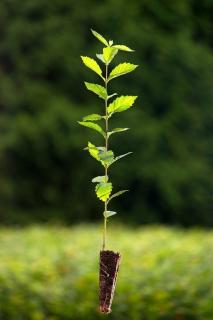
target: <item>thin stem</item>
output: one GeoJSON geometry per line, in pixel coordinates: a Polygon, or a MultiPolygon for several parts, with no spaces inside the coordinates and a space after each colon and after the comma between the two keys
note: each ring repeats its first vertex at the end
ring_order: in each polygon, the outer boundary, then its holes
{"type": "MultiPolygon", "coordinates": [[[[108,120],[107,103],[107,98],[106,96],[105,103],[105,138],[105,143],[106,153],[108,150],[108,120]]],[[[107,219],[108,218],[104,217],[104,222],[103,239],[103,243],[102,248],[104,251],[106,246],[106,242],[107,224],[107,219]]],[[[106,63],[105,76],[105,87],[107,93],[108,74],[108,66],[106,63]]],[[[108,168],[106,164],[105,166],[105,181],[107,181],[108,172],[108,168]]],[[[104,212],[108,211],[107,210],[107,201],[105,201],[104,206],[104,212]]]]}
{"type": "Polygon", "coordinates": [[[106,242],[107,227],[107,218],[104,217],[104,228],[103,239],[103,243],[102,250],[105,250],[106,242]]]}

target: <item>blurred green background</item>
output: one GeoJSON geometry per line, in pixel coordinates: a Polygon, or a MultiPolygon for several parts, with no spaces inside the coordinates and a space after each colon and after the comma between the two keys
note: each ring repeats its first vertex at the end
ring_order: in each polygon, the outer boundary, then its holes
{"type": "Polygon", "coordinates": [[[108,245],[110,249],[121,251],[123,256],[112,314],[107,317],[113,320],[213,320],[213,230],[213,169],[212,165],[213,135],[213,89],[213,43],[212,0],[160,0],[127,1],[121,0],[54,0],[50,1],[34,0],[23,1],[13,0],[1,0],[0,5],[0,225],[0,320],[94,320],[104,318],[97,312],[98,300],[98,255],[101,244],[102,228],[97,222],[102,222],[102,204],[96,198],[91,181],[92,177],[102,174],[102,169],[83,149],[89,140],[98,144],[100,140],[96,134],[78,125],[77,120],[90,113],[101,112],[101,101],[85,89],[83,81],[97,82],[97,76],[85,68],[80,60],[80,54],[95,57],[102,47],[90,33],[90,27],[117,43],[127,45],[135,50],[134,54],[122,53],[114,62],[130,62],[141,65],[135,72],[111,82],[111,89],[120,94],[139,95],[135,107],[111,120],[116,127],[131,127],[130,131],[113,137],[110,144],[117,154],[133,151],[131,156],[117,163],[110,171],[115,190],[130,188],[129,193],[115,199],[112,208],[120,213],[110,220],[108,245]]]}
{"type": "Polygon", "coordinates": [[[81,64],[80,55],[94,56],[102,47],[90,33],[91,27],[114,41],[128,45],[137,51],[133,54],[122,53],[120,61],[129,61],[140,65],[136,72],[111,82],[111,88],[120,94],[140,95],[133,109],[116,117],[116,125],[131,127],[131,131],[118,135],[112,139],[112,146],[117,153],[134,152],[132,156],[120,162],[110,171],[116,188],[129,188],[131,193],[115,200],[114,207],[122,213],[122,221],[129,220],[135,223],[149,223],[157,222],[173,224],[213,226],[212,203],[213,186],[212,151],[212,114],[213,92],[212,88],[213,76],[212,32],[213,24],[211,18],[213,4],[211,0],[141,1],[133,0],[129,2],[121,0],[102,1],[88,0],[75,1],[60,0],[44,1],[38,0],[20,1],[16,0],[10,1],[5,0],[0,3],[1,36],[0,53],[0,104],[1,108],[0,127],[0,207],[1,221],[7,223],[25,223],[35,220],[39,221],[62,220],[70,223],[74,222],[100,219],[101,205],[97,202],[90,180],[95,174],[100,174],[101,170],[95,161],[82,151],[88,140],[98,141],[98,137],[76,123],[82,116],[101,109],[101,101],[85,90],[83,81],[97,81],[97,77],[81,64]]]}
{"type": "Polygon", "coordinates": [[[134,228],[120,226],[110,227],[110,237],[108,243],[108,248],[121,251],[122,259],[111,315],[101,315],[98,311],[98,260],[101,234],[102,230],[96,225],[79,225],[71,228],[61,227],[32,226],[22,229],[5,228],[0,230],[0,320],[101,320],[99,319],[121,320],[213,320],[213,249],[213,233],[209,231],[195,230],[186,231],[175,228],[156,227],[134,228]]]}

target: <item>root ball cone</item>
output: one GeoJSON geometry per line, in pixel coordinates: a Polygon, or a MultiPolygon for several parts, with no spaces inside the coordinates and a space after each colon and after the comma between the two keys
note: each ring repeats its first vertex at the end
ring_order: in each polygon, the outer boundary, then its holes
{"type": "Polygon", "coordinates": [[[105,313],[110,313],[111,311],[112,299],[113,301],[114,292],[116,284],[117,276],[119,268],[121,256],[120,253],[116,253],[112,251],[106,250],[102,250],[104,251],[100,251],[100,264],[99,285],[99,302],[100,312],[105,313]]]}

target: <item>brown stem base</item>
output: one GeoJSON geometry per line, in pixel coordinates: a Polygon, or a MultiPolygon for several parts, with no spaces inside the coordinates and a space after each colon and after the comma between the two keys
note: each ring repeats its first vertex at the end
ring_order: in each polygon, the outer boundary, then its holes
{"type": "Polygon", "coordinates": [[[100,311],[100,312],[105,313],[110,313],[111,311],[111,306],[114,294],[114,292],[116,284],[117,276],[119,268],[121,256],[120,253],[116,253],[112,251],[106,250],[102,250],[104,251],[100,251],[100,265],[99,286],[99,297],[100,305],[99,303],[100,311]]]}

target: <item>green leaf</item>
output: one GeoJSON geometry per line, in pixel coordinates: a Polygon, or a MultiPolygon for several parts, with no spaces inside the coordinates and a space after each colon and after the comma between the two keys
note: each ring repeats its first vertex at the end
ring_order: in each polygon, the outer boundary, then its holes
{"type": "Polygon", "coordinates": [[[99,156],[100,160],[105,167],[105,165],[108,166],[114,161],[114,154],[112,150],[107,150],[109,151],[101,151],[99,152],[99,156]]]}
{"type": "Polygon", "coordinates": [[[125,45],[114,45],[113,47],[119,50],[124,51],[132,52],[135,51],[125,45]]]}
{"type": "Polygon", "coordinates": [[[92,32],[95,37],[101,42],[105,45],[108,46],[109,45],[108,42],[102,35],[91,29],[92,32]]]}
{"type": "Polygon", "coordinates": [[[105,218],[109,218],[109,217],[117,214],[117,212],[113,211],[105,211],[103,214],[105,218]]]}
{"type": "Polygon", "coordinates": [[[107,65],[112,61],[116,54],[117,54],[118,50],[113,47],[107,47],[103,49],[103,56],[104,60],[107,65]]]}
{"type": "Polygon", "coordinates": [[[108,166],[113,162],[114,158],[114,153],[110,150],[106,152],[106,147],[97,147],[91,143],[89,141],[88,143],[88,147],[84,148],[89,151],[90,155],[96,159],[97,161],[101,162],[101,163],[104,167],[108,166]]]}
{"type": "Polygon", "coordinates": [[[97,183],[96,189],[95,187],[97,197],[101,200],[105,202],[109,197],[111,193],[112,189],[112,183],[99,183],[98,185],[97,183]]]}
{"type": "Polygon", "coordinates": [[[137,96],[121,96],[117,98],[111,103],[110,103],[107,109],[108,110],[108,114],[112,115],[113,113],[120,112],[124,111],[131,107],[134,103],[135,99],[136,101],[137,96]]]}
{"type": "Polygon", "coordinates": [[[107,97],[108,100],[113,97],[117,95],[117,93],[114,93],[110,95],[107,97]]]}
{"type": "Polygon", "coordinates": [[[108,181],[108,176],[96,176],[98,177],[94,177],[92,180],[93,183],[103,183],[108,181]]]}
{"type": "Polygon", "coordinates": [[[116,133],[117,133],[129,130],[129,128],[116,128],[111,131],[107,133],[108,137],[113,134],[116,133]]]}
{"type": "Polygon", "coordinates": [[[96,57],[105,64],[104,57],[103,59],[103,54],[96,54],[96,57]]]}
{"type": "Polygon", "coordinates": [[[104,137],[105,137],[105,133],[101,127],[99,125],[92,122],[90,122],[78,121],[79,124],[86,127],[90,128],[98,132],[104,137]]]}
{"type": "Polygon", "coordinates": [[[129,63],[122,63],[120,64],[113,69],[110,74],[108,80],[110,80],[116,77],[121,76],[130,72],[131,72],[136,69],[138,65],[136,65],[129,63]]]}
{"type": "Polygon", "coordinates": [[[88,142],[88,147],[85,149],[88,149],[89,152],[92,157],[99,161],[100,161],[99,155],[99,151],[100,152],[98,148],[90,142],[88,142]]]}
{"type": "Polygon", "coordinates": [[[81,58],[84,64],[89,68],[95,72],[103,78],[102,75],[102,71],[100,67],[97,62],[93,59],[89,57],[85,56],[81,56],[81,58]]]}
{"type": "Polygon", "coordinates": [[[128,156],[126,155],[132,154],[132,152],[128,152],[128,153],[123,154],[119,156],[115,157],[113,163],[116,161],[117,161],[122,158],[128,156]]]}
{"type": "Polygon", "coordinates": [[[107,203],[108,203],[114,198],[119,196],[128,191],[130,190],[122,190],[120,191],[119,191],[115,193],[108,199],[107,203]]]}
{"type": "Polygon", "coordinates": [[[107,97],[107,92],[105,88],[103,86],[96,84],[85,82],[85,85],[88,90],[91,91],[97,95],[101,98],[105,100],[107,97]]]}
{"type": "Polygon", "coordinates": [[[102,116],[98,114],[90,114],[90,115],[83,117],[83,121],[97,121],[102,119],[102,116]]]}

